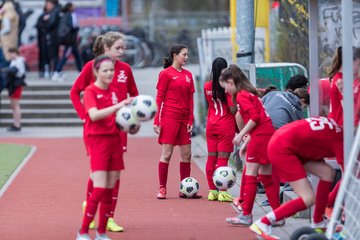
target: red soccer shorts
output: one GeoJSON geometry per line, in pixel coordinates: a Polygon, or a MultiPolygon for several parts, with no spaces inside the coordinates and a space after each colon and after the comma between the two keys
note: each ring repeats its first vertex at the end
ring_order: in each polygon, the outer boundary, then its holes
{"type": "Polygon", "coordinates": [[[120,135],[100,135],[98,136],[91,136],[87,137],[86,143],[88,151],[89,151],[91,168],[92,171],[115,171],[124,169],[123,154],[122,145],[120,135]]]}
{"type": "Polygon", "coordinates": [[[282,142],[276,141],[269,141],[268,152],[269,159],[272,165],[273,172],[274,172],[280,177],[281,181],[286,182],[296,181],[307,177],[306,172],[303,166],[303,161],[299,158],[296,155],[287,144],[283,140],[282,142]]]}
{"type": "Polygon", "coordinates": [[[158,140],[159,144],[170,144],[175,146],[176,145],[184,145],[191,144],[191,133],[187,132],[187,123],[183,122],[178,122],[172,119],[162,119],[161,126],[160,124],[161,128],[160,134],[158,140]]]}
{"type": "Polygon", "coordinates": [[[13,91],[12,95],[9,96],[10,99],[18,100],[20,99],[22,94],[23,88],[22,86],[15,88],[14,93],[13,91]]]}
{"type": "Polygon", "coordinates": [[[248,144],[246,154],[246,162],[255,163],[265,165],[270,163],[268,158],[267,147],[270,139],[272,135],[268,134],[270,135],[251,135],[251,138],[249,143],[248,144]]]}
{"type": "Polygon", "coordinates": [[[122,143],[123,148],[123,152],[126,152],[127,150],[127,133],[122,131],[120,131],[120,135],[122,143]]]}
{"type": "Polygon", "coordinates": [[[232,152],[234,148],[233,145],[232,141],[235,135],[235,128],[233,132],[229,131],[221,131],[217,130],[214,128],[208,127],[206,130],[206,136],[207,146],[208,152],[232,152]]]}

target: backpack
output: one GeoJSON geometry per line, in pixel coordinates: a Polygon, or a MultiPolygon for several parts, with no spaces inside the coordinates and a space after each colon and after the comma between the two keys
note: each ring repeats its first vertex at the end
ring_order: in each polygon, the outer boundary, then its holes
{"type": "Polygon", "coordinates": [[[60,19],[58,27],[58,31],[57,33],[59,41],[62,44],[68,44],[70,39],[71,39],[72,28],[73,27],[69,26],[69,22],[67,20],[68,15],[64,14],[60,19]]]}

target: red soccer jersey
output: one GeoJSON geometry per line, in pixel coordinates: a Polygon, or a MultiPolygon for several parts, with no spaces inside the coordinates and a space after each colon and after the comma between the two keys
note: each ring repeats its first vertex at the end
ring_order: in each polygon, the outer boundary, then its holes
{"type": "Polygon", "coordinates": [[[259,97],[252,94],[246,91],[241,90],[241,91],[237,93],[236,97],[236,101],[239,112],[242,117],[245,125],[250,119],[256,123],[256,126],[249,133],[250,135],[259,134],[267,134],[271,133],[272,134],[275,130],[273,126],[270,118],[267,114],[263,105],[259,97]]]}
{"type": "Polygon", "coordinates": [[[115,113],[112,114],[100,120],[93,122],[90,118],[88,113],[89,109],[93,108],[102,109],[114,105],[118,103],[118,101],[115,89],[111,86],[106,90],[101,89],[93,83],[85,89],[83,101],[84,101],[84,106],[85,110],[86,118],[84,129],[84,136],[99,135],[106,135],[119,134],[119,130],[116,125],[115,120],[115,113]]]}
{"type": "Polygon", "coordinates": [[[280,145],[284,145],[305,162],[308,160],[316,160],[336,156],[338,163],[343,164],[343,134],[342,129],[333,119],[324,117],[315,117],[296,121],[285,125],[276,131],[270,141],[280,145]]]}
{"type": "Polygon", "coordinates": [[[334,76],[331,81],[330,88],[330,104],[328,117],[334,119],[339,125],[343,125],[343,111],[342,107],[341,102],[343,98],[341,93],[336,85],[339,80],[342,80],[342,74],[341,72],[337,72],[334,76]]]}
{"type": "Polygon", "coordinates": [[[194,84],[191,72],[184,69],[180,72],[171,66],[160,72],[158,81],[157,86],[157,92],[156,101],[160,111],[159,110],[154,118],[154,125],[159,125],[161,121],[160,119],[173,119],[180,122],[185,122],[193,125],[194,118],[193,113],[194,104],[193,99],[193,95],[195,91],[194,84]]]}
{"type": "MultiPolygon", "coordinates": [[[[113,82],[110,84],[115,87],[117,95],[118,100],[121,101],[127,98],[128,92],[130,96],[137,96],[138,92],[130,66],[126,63],[116,60],[114,66],[114,73],[113,82]]],[[[84,107],[81,101],[80,95],[91,83],[95,82],[95,77],[93,73],[93,60],[85,64],[81,72],[75,81],[71,89],[70,93],[70,97],[72,101],[74,107],[80,119],[85,119],[85,112],[84,107]]]]}
{"type": "Polygon", "coordinates": [[[212,81],[210,81],[204,84],[204,92],[206,100],[208,104],[207,125],[214,125],[222,127],[226,129],[230,126],[235,124],[235,117],[230,111],[230,107],[234,106],[231,95],[227,94],[226,93],[227,98],[227,102],[223,102],[219,99],[215,100],[212,96],[212,81]]]}

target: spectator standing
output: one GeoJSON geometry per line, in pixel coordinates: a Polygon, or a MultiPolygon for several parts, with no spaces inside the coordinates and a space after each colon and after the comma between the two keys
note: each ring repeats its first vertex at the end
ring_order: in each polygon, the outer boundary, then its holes
{"type": "Polygon", "coordinates": [[[19,101],[20,101],[23,88],[26,84],[25,83],[25,75],[26,71],[25,64],[25,59],[20,56],[17,48],[11,48],[8,50],[10,61],[7,77],[8,78],[7,85],[8,91],[9,93],[10,103],[13,113],[13,121],[14,119],[13,125],[8,128],[7,131],[21,131],[21,110],[19,101]]]}
{"type": "MultiPolygon", "coordinates": [[[[16,48],[18,40],[18,27],[19,17],[15,10],[13,3],[9,1],[5,2],[0,10],[0,15],[2,19],[1,21],[0,40],[1,44],[0,53],[0,69],[7,68],[10,63],[10,54],[8,50],[11,48],[16,48]]],[[[2,75],[1,77],[0,92],[5,86],[5,79],[2,75]]]]}
{"type": "Polygon", "coordinates": [[[70,2],[66,3],[63,9],[63,15],[61,18],[58,31],[58,35],[60,42],[60,44],[64,46],[64,50],[62,56],[62,57],[56,67],[55,71],[52,76],[52,80],[57,81],[64,81],[64,76],[62,72],[63,67],[68,59],[70,55],[70,53],[74,56],[77,69],[80,73],[83,65],[82,60],[80,54],[78,50],[78,37],[79,25],[77,17],[74,11],[74,5],[70,2]]]}

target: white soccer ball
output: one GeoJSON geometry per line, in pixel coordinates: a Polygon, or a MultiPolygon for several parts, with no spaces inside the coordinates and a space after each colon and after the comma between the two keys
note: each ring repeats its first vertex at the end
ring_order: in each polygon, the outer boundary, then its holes
{"type": "Polygon", "coordinates": [[[116,112],[116,123],[121,130],[127,132],[138,127],[139,127],[140,123],[138,119],[133,115],[132,110],[130,107],[126,106],[121,108],[116,112]]]}
{"type": "Polygon", "coordinates": [[[199,190],[199,185],[198,181],[194,178],[190,177],[186,177],[188,178],[183,179],[180,184],[180,192],[184,194],[189,198],[190,198],[196,194],[199,190]]]}
{"type": "Polygon", "coordinates": [[[139,121],[147,121],[152,119],[155,115],[157,110],[157,106],[155,101],[153,97],[149,95],[139,95],[135,97],[131,103],[131,108],[134,115],[139,121]]]}
{"type": "Polygon", "coordinates": [[[213,182],[218,189],[222,191],[224,191],[230,188],[235,184],[236,180],[236,175],[235,171],[231,168],[227,166],[221,166],[223,167],[218,167],[215,171],[213,175],[213,182]]]}

